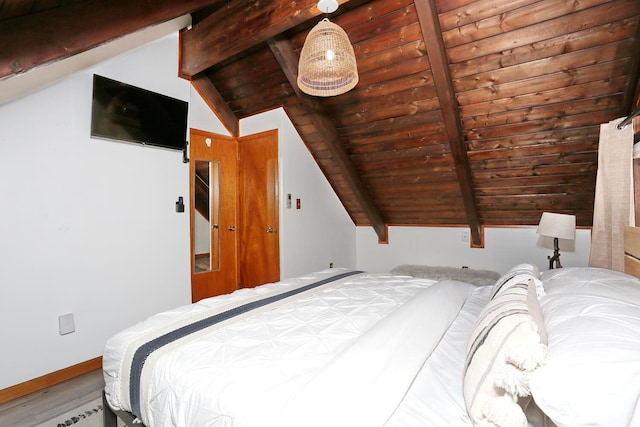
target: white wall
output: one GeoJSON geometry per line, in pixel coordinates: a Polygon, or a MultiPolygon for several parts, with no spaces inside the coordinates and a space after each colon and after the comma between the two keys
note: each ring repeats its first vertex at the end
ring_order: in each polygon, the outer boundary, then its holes
{"type": "Polygon", "coordinates": [[[277,128],[279,140],[278,150],[280,183],[279,188],[280,210],[280,245],[281,279],[288,278],[328,268],[331,262],[336,267],[346,267],[355,268],[356,260],[355,235],[355,226],[293,126],[282,108],[278,108],[240,121],[240,131],[242,136],[277,128]],[[292,208],[286,208],[287,193],[292,195],[292,208]],[[296,199],[301,199],[301,209],[296,209],[296,199]]]}
{"type": "Polygon", "coordinates": [[[10,386],[101,355],[107,337],[144,316],[190,301],[189,272],[189,215],[175,212],[175,203],[180,195],[188,202],[188,164],[183,164],[181,152],[90,138],[90,124],[93,72],[98,74],[184,100],[190,97],[189,83],[176,77],[178,38],[175,34],[85,71],[76,73],[51,86],[0,107],[0,194],[4,204],[0,218],[0,343],[0,389],[10,386]],[[58,315],[74,313],[76,333],[61,336],[58,331],[58,315]]]}
{"type": "MultiPolygon", "coordinates": [[[[0,390],[101,355],[108,336],[150,314],[190,302],[189,212],[175,213],[175,203],[180,195],[189,207],[189,165],[182,162],[181,152],[90,138],[92,77],[94,73],[180,99],[189,101],[189,127],[229,135],[224,127],[188,82],[177,77],[178,35],[174,34],[83,71],[73,73],[58,83],[0,107],[0,195],[2,202],[0,227],[0,390]],[[76,332],[62,336],[58,334],[58,315],[74,313],[76,332]]],[[[285,197],[280,197],[281,273],[283,278],[327,268],[331,261],[337,266],[355,266],[355,228],[282,109],[241,121],[244,134],[279,128],[280,192],[302,199],[302,210],[284,208],[285,197]]]]}
{"type": "MultiPolygon", "coordinates": [[[[470,248],[468,242],[469,228],[443,227],[389,227],[389,244],[379,245],[377,236],[371,227],[357,227],[357,268],[373,272],[388,272],[395,267],[402,264],[411,264],[458,267],[466,266],[473,269],[482,269],[493,270],[502,274],[518,263],[531,263],[539,266],[542,271],[548,269],[547,256],[553,253],[553,242],[536,234],[536,227],[508,228],[484,228],[485,248],[470,248]],[[463,242],[463,235],[467,236],[467,241],[463,242]]],[[[587,266],[589,254],[591,237],[590,230],[578,229],[575,242],[560,241],[561,262],[563,266],[587,266]]]]}

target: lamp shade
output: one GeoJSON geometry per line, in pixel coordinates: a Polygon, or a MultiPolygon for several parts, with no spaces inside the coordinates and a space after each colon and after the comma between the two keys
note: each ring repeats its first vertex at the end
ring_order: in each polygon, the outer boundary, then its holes
{"type": "Polygon", "coordinates": [[[562,214],[546,212],[543,212],[542,216],[537,229],[537,234],[549,237],[552,237],[562,239],[575,240],[576,219],[575,215],[562,214]]]}
{"type": "Polygon", "coordinates": [[[333,96],[342,94],[355,87],[359,79],[354,51],[346,33],[342,28],[325,18],[318,23],[309,33],[304,43],[299,61],[297,84],[302,91],[312,96],[333,96]]]}

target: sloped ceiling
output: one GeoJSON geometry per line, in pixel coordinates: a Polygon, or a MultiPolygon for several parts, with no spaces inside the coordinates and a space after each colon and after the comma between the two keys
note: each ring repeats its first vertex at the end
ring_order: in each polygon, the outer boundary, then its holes
{"type": "Polygon", "coordinates": [[[576,214],[578,226],[591,226],[592,220],[600,124],[632,113],[639,106],[640,42],[640,2],[636,0],[596,0],[574,1],[542,0],[340,0],[340,9],[329,17],[348,33],[357,57],[360,81],[353,91],[329,99],[306,96],[296,87],[297,59],[308,30],[323,17],[314,0],[286,1],[212,0],[103,1],[5,0],[0,6],[0,78],[8,78],[37,66],[84,51],[113,38],[191,12],[193,26],[182,33],[180,75],[191,80],[232,133],[237,133],[239,119],[282,105],[356,225],[372,225],[382,241],[386,240],[386,225],[468,225],[475,245],[482,245],[482,226],[536,225],[543,211],[576,214]]]}

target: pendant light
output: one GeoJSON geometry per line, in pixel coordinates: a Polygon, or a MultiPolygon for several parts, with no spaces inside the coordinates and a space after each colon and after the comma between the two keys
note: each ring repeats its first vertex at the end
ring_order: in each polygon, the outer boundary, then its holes
{"type": "MultiPolygon", "coordinates": [[[[355,87],[359,80],[355,55],[353,49],[346,33],[342,28],[325,18],[318,23],[309,33],[304,43],[299,61],[297,84],[302,91],[310,95],[326,97],[343,94],[355,87]]],[[[318,9],[326,13],[331,13],[337,10],[338,4],[336,0],[319,0],[318,9]]]]}

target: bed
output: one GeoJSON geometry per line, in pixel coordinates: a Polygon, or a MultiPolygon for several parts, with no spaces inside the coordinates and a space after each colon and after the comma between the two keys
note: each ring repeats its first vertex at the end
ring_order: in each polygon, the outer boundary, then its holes
{"type": "Polygon", "coordinates": [[[204,300],[155,315],[109,338],[102,358],[105,381],[105,426],[114,426],[117,417],[130,425],[268,427],[306,426],[393,427],[496,425],[505,426],[640,426],[640,280],[628,274],[595,268],[566,268],[540,272],[535,265],[525,264],[515,266],[492,285],[479,286],[464,282],[333,269],[204,300]]]}

